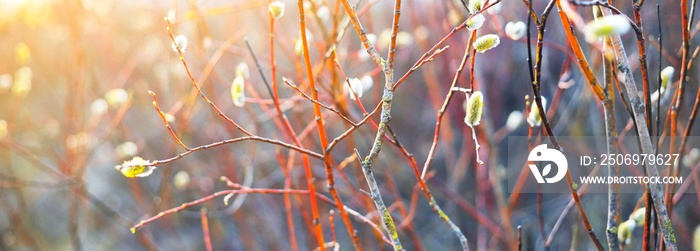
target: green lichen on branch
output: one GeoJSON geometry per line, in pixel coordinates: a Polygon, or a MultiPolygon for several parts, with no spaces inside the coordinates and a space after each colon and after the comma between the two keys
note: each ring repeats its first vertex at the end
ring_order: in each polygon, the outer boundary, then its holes
{"type": "Polygon", "coordinates": [[[676,243],[677,240],[675,234],[671,221],[670,220],[664,223],[664,227],[667,231],[669,235],[668,238],[674,243],[676,243]]]}

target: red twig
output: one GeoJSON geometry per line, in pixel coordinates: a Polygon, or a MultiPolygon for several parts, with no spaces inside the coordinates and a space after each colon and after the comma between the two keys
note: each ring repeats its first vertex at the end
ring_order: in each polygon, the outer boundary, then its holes
{"type": "MultiPolygon", "coordinates": [[[[359,243],[359,240],[352,224],[345,209],[342,201],[335,187],[335,183],[333,171],[331,164],[332,157],[330,153],[327,152],[325,146],[329,145],[326,132],[320,103],[314,103],[314,113],[316,117],[317,127],[319,135],[319,141],[323,148],[324,159],[324,163],[326,171],[327,183],[327,187],[337,206],[344,223],[351,238],[355,249],[360,250],[362,249],[359,243]]],[[[308,42],[306,31],[306,26],[304,13],[303,0],[298,0],[299,19],[301,38],[306,71],[312,96],[314,100],[319,100],[318,95],[318,90],[316,86],[313,71],[310,60],[308,42]]],[[[319,245],[321,251],[325,251],[325,248],[322,235],[318,237],[319,245]]]]}
{"type": "Polygon", "coordinates": [[[212,245],[210,237],[209,226],[208,220],[207,217],[207,212],[206,208],[202,208],[200,211],[200,216],[202,224],[203,235],[205,247],[207,251],[212,251],[212,245]]]}
{"type": "Polygon", "coordinates": [[[155,93],[151,91],[147,91],[153,98],[153,105],[172,137],[178,144],[186,150],[188,151],[190,150],[179,138],[170,125],[164,114],[159,107],[157,97],[155,93]]]}
{"type": "MultiPolygon", "coordinates": [[[[254,135],[240,126],[221,111],[204,93],[200,88],[195,79],[192,75],[187,63],[184,58],[182,50],[179,46],[175,46],[176,50],[189,78],[193,85],[197,90],[202,98],[216,111],[218,115],[224,119],[230,124],[243,133],[249,136],[254,135]]],[[[175,39],[172,33],[170,21],[166,17],[165,19],[167,26],[166,30],[171,39],[172,43],[175,43],[175,39]]]]}

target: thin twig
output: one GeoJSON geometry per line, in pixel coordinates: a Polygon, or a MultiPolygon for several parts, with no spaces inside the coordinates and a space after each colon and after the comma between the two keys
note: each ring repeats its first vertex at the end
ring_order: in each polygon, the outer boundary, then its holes
{"type": "Polygon", "coordinates": [[[521,231],[522,227],[523,226],[519,225],[517,227],[517,243],[518,251],[522,250],[522,235],[521,231]]]}
{"type": "MultiPolygon", "coordinates": [[[[173,214],[194,206],[222,196],[227,196],[231,194],[292,194],[307,195],[311,192],[307,190],[281,189],[249,188],[233,183],[235,189],[231,190],[223,190],[190,202],[184,203],[181,205],[161,212],[154,216],[139,222],[131,228],[132,233],[145,226],[167,215],[173,214]]],[[[378,226],[361,214],[354,210],[348,207],[344,208],[355,217],[359,219],[363,222],[371,226],[373,229],[381,234],[381,231],[378,226]]],[[[335,206],[333,200],[321,194],[316,193],[316,197],[322,201],[330,205],[335,206]]],[[[382,237],[387,243],[391,243],[386,236],[382,235],[382,237]]],[[[232,182],[226,178],[225,180],[227,184],[232,185],[232,182]]]]}
{"type": "Polygon", "coordinates": [[[348,118],[341,113],[341,112],[334,108],[324,104],[317,100],[311,97],[310,97],[305,93],[297,86],[289,82],[288,79],[284,78],[283,82],[291,88],[298,92],[300,95],[313,103],[319,105],[325,109],[337,114],[338,116],[348,123],[354,126],[357,126],[357,124],[353,122],[348,118]]]}
{"type": "MultiPolygon", "coordinates": [[[[575,38],[571,33],[573,32],[567,16],[562,10],[560,2],[555,0],[549,2],[542,15],[542,19],[537,26],[538,35],[535,56],[535,67],[534,65],[535,80],[532,84],[536,102],[544,128],[555,149],[560,149],[560,146],[552,132],[551,126],[550,126],[543,106],[541,100],[540,88],[542,84],[540,81],[541,72],[542,44],[547,18],[549,13],[555,4],[556,4],[570,44],[572,45],[572,48],[579,58],[583,58],[583,55],[579,55],[580,46],[575,38]]],[[[602,246],[591,226],[587,216],[576,191],[573,186],[574,183],[570,173],[568,171],[565,177],[571,194],[577,206],[579,213],[589,235],[598,250],[603,250],[602,246]]],[[[604,92],[593,76],[588,79],[590,85],[599,98],[604,97],[604,92]]],[[[590,72],[590,68],[584,66],[585,61],[579,60],[579,65],[585,73],[590,72]]]]}
{"type": "Polygon", "coordinates": [[[604,100],[606,95],[605,92],[596,78],[590,67],[581,47],[573,32],[573,28],[567,15],[558,2],[557,1],[557,6],[559,15],[568,40],[570,45],[571,49],[576,56],[578,64],[594,94],[595,94],[600,101],[604,100]]]}
{"type": "MultiPolygon", "coordinates": [[[[460,240],[460,242],[463,246],[468,248],[468,244],[466,239],[459,228],[455,225],[436,203],[426,184],[424,179],[421,179],[415,159],[398,141],[398,139],[392,130],[390,126],[387,126],[388,132],[393,136],[394,140],[389,139],[385,134],[385,139],[393,145],[400,149],[404,156],[404,157],[408,159],[414,171],[416,177],[424,194],[428,200],[431,207],[438,215],[451,229],[460,240]]],[[[362,122],[363,123],[373,114],[378,111],[379,106],[377,106],[371,114],[367,114],[361,102],[356,97],[356,102],[362,111],[365,118],[362,122]]],[[[338,63],[336,58],[335,62],[343,77],[347,80],[344,72],[338,63]]],[[[355,128],[351,128],[338,138],[340,138],[352,132],[355,128]]],[[[376,124],[371,120],[369,121],[377,128],[376,124]]],[[[333,146],[336,140],[334,140],[329,148],[333,146]]],[[[457,92],[462,90],[453,90],[457,92]]],[[[330,150],[326,151],[330,153],[330,150]]],[[[480,217],[474,217],[478,219],[480,217]]]]}
{"type": "MultiPolygon", "coordinates": [[[[678,155],[677,159],[682,160],[684,155],[688,137],[690,136],[691,130],[694,124],[695,120],[700,104],[700,88],[697,93],[695,101],[687,122],[686,125],[685,130],[682,136],[680,145],[678,149],[678,155]]],[[[671,184],[667,194],[667,198],[666,202],[669,207],[669,211],[673,211],[673,202],[671,199],[674,193],[676,184],[671,184]]],[[[673,175],[674,177],[678,177],[680,174],[680,166],[677,166],[673,175]]],[[[695,4],[695,0],[693,0],[691,14],[694,10],[695,4]]],[[[690,70],[690,61],[686,69],[683,70],[690,70]]],[[[690,26],[690,19],[688,22],[688,30],[690,26]]],[[[691,61],[695,57],[695,53],[692,58],[688,60],[691,61]]],[[[682,79],[681,83],[684,81],[682,79]]]]}
{"type": "MultiPolygon", "coordinates": [[[[645,213],[643,230],[642,251],[650,251],[651,233],[651,226],[652,220],[651,216],[652,208],[652,201],[653,199],[648,189],[645,187],[644,199],[645,197],[645,213]]],[[[660,10],[660,6],[659,4],[656,5],[657,23],[657,27],[659,31],[659,53],[658,66],[659,72],[657,77],[658,77],[657,93],[659,93],[659,97],[661,97],[661,89],[662,83],[661,74],[661,70],[663,51],[663,44],[661,24],[660,10]]],[[[662,132],[660,125],[660,115],[661,111],[660,104],[661,99],[657,100],[656,115],[656,135],[655,133],[656,142],[653,144],[658,147],[656,147],[654,154],[658,154],[660,133],[662,132]]]]}
{"type": "MultiPolygon", "coordinates": [[[[218,115],[224,119],[230,124],[243,133],[249,136],[253,136],[254,135],[240,126],[221,111],[204,93],[199,86],[195,79],[192,75],[187,63],[184,58],[183,52],[179,46],[174,46],[179,56],[179,58],[184,67],[189,78],[195,88],[199,93],[202,98],[216,111],[218,115]]],[[[170,20],[167,18],[165,18],[167,25],[166,29],[170,38],[172,43],[175,44],[175,39],[172,33],[170,20]]]]}
{"type": "Polygon", "coordinates": [[[371,117],[379,111],[381,106],[379,105],[377,106],[376,106],[374,110],[366,115],[365,116],[361,121],[357,123],[357,126],[353,126],[340,135],[335,138],[330,142],[326,148],[326,152],[330,152],[338,143],[351,134],[358,128],[363,125],[368,121],[371,121],[371,117]]]}
{"type": "MultiPolygon", "coordinates": [[[[545,245],[547,248],[551,245],[558,231],[564,222],[568,214],[575,204],[575,200],[572,198],[564,208],[561,213],[559,217],[555,223],[549,235],[546,240],[545,245]]],[[[580,196],[584,196],[588,190],[591,183],[586,183],[579,188],[578,192],[580,196]]],[[[594,168],[588,175],[589,176],[596,175],[601,167],[598,163],[594,168]]]]}
{"type": "MultiPolygon", "coordinates": [[[[391,119],[391,109],[394,87],[394,73],[393,64],[396,44],[395,39],[398,32],[398,25],[400,14],[401,0],[395,0],[394,7],[394,15],[392,23],[391,36],[391,41],[389,46],[388,59],[386,65],[384,62],[366,37],[366,34],[360,23],[356,13],[350,7],[347,0],[341,0],[353,24],[364,45],[371,57],[375,62],[384,72],[385,80],[384,93],[382,99],[382,109],[379,123],[376,135],[369,153],[365,159],[361,161],[363,173],[368,184],[370,191],[371,197],[382,217],[381,218],[386,231],[388,232],[392,239],[394,249],[399,250],[403,249],[392,218],[385,206],[372,171],[372,167],[378,156],[380,150],[387,130],[387,126],[391,119]]],[[[360,157],[359,151],[355,153],[360,157]]],[[[300,1],[300,9],[302,7],[300,1]]]]}
{"type": "Polygon", "coordinates": [[[431,55],[424,59],[420,61],[409,70],[411,71],[415,71],[426,63],[434,60],[435,57],[444,52],[449,48],[449,45],[448,45],[444,47],[436,50],[431,55]]]}
{"type": "MultiPolygon", "coordinates": [[[[293,166],[295,154],[297,152],[290,151],[287,159],[285,160],[283,155],[277,150],[278,161],[282,170],[284,177],[284,189],[291,189],[292,182],[291,177],[292,176],[291,171],[293,166]]],[[[287,225],[289,233],[291,250],[296,251],[298,250],[295,231],[294,226],[294,220],[292,212],[291,196],[288,194],[284,194],[284,199],[285,211],[287,219],[287,225]]]]}
{"type": "Polygon", "coordinates": [[[403,145],[399,142],[398,138],[389,125],[388,130],[394,139],[395,146],[400,149],[403,154],[409,161],[413,170],[415,176],[417,180],[424,195],[428,201],[431,208],[445,224],[449,225],[448,226],[457,237],[462,245],[463,250],[469,250],[468,240],[459,227],[454,223],[452,221],[437,203],[434,197],[430,191],[424,179],[419,175],[419,171],[418,166],[413,155],[409,153],[403,145]]]}
{"type": "Polygon", "coordinates": [[[363,159],[356,148],[355,153],[358,159],[361,163],[363,167],[362,170],[369,188],[369,195],[376,207],[381,217],[382,222],[386,232],[388,233],[392,240],[392,244],[395,250],[401,250],[403,249],[392,217],[390,213],[384,203],[376,181],[372,172],[371,168],[365,167],[369,165],[366,165],[367,161],[362,161],[363,159]]]}
{"type": "Polygon", "coordinates": [[[482,165],[485,163],[480,159],[479,152],[479,151],[481,147],[478,141],[478,140],[475,129],[473,129],[475,128],[470,126],[472,133],[472,138],[474,142],[475,150],[475,155],[476,161],[478,165],[482,165]]]}
{"type": "MultiPolygon", "coordinates": [[[[149,166],[156,166],[161,165],[175,161],[183,157],[198,151],[205,150],[211,148],[220,146],[249,140],[262,142],[280,146],[293,150],[297,151],[306,155],[319,159],[323,159],[323,155],[304,148],[300,147],[276,140],[261,137],[257,136],[244,136],[238,138],[228,139],[213,143],[192,148],[189,150],[167,159],[153,161],[149,162],[149,166]]],[[[125,164],[124,168],[129,166],[125,164]]]]}
{"type": "Polygon", "coordinates": [[[342,4],[352,23],[357,33],[360,37],[362,43],[370,57],[375,63],[379,68],[384,68],[384,61],[374,46],[371,42],[367,37],[367,33],[364,29],[354,9],[350,5],[347,0],[341,0],[342,4]]]}
{"type": "Polygon", "coordinates": [[[212,246],[209,229],[209,225],[207,216],[207,212],[206,208],[202,208],[200,211],[200,218],[202,223],[203,237],[205,246],[205,250],[210,251],[212,251],[212,246]]]}
{"type": "MultiPolygon", "coordinates": [[[[433,141],[421,173],[420,179],[425,179],[425,175],[431,163],[436,150],[439,138],[440,127],[443,115],[446,111],[447,107],[452,99],[454,92],[460,89],[454,90],[457,86],[458,80],[463,70],[467,60],[470,56],[470,51],[473,43],[476,37],[476,30],[471,33],[468,44],[465,48],[464,54],[460,64],[453,78],[451,85],[447,94],[443,102],[442,107],[438,110],[436,118],[436,123],[433,137],[433,141]]],[[[469,89],[470,93],[473,90],[469,89]]]]}
{"type": "MultiPolygon", "coordinates": [[[[335,58],[334,63],[339,70],[348,87],[355,98],[355,101],[358,106],[362,112],[363,116],[365,116],[365,117],[369,115],[366,110],[356,93],[350,88],[349,81],[349,80],[344,71],[340,65],[337,58],[337,54],[333,53],[335,58]]],[[[381,109],[382,103],[380,102],[371,113],[372,115],[377,112],[380,107],[381,109]]],[[[378,125],[371,119],[369,119],[370,124],[376,129],[378,129],[378,125]]],[[[392,140],[386,135],[385,134],[384,139],[388,141],[392,140]]],[[[350,128],[350,130],[355,130],[352,128],[350,128]]],[[[358,123],[359,126],[362,123],[358,123]]],[[[358,127],[353,127],[356,128],[358,127]]],[[[349,135],[344,135],[347,136],[349,135]]]]}
{"type": "MultiPolygon", "coordinates": [[[[265,85],[271,93],[279,119],[282,120],[287,134],[293,139],[296,146],[302,146],[301,141],[295,132],[285,114],[280,107],[278,94],[276,84],[276,71],[274,53],[274,46],[272,46],[274,37],[270,35],[271,43],[271,57],[270,61],[273,79],[271,88],[253,50],[248,41],[246,41],[247,46],[252,56],[265,85]]],[[[318,207],[316,199],[316,192],[313,175],[309,159],[307,155],[302,155],[302,161],[309,191],[309,198],[311,206],[312,216],[312,224],[314,227],[314,234],[317,238],[317,242],[321,247],[324,242],[323,239],[322,227],[319,223],[319,216],[318,207]]],[[[272,25],[270,32],[274,34],[274,25],[272,25]]],[[[274,24],[274,18],[270,16],[272,24],[274,24]]]]}
{"type": "MultiPolygon", "coordinates": [[[[673,155],[675,150],[677,135],[678,116],[682,108],[685,91],[684,91],[688,76],[687,76],[690,40],[689,35],[689,31],[687,7],[687,0],[681,0],[680,3],[682,37],[682,54],[680,74],[680,81],[679,86],[674,94],[673,104],[669,107],[670,111],[670,118],[671,122],[670,129],[670,135],[669,154],[673,155]]],[[[671,184],[666,184],[666,190],[670,192],[665,195],[665,201],[669,212],[672,212],[673,208],[673,203],[670,193],[674,188],[671,184]]],[[[672,163],[667,172],[667,176],[673,175],[673,169],[680,169],[680,167],[676,166],[672,163]]],[[[682,154],[683,148],[678,148],[678,155],[682,154]]],[[[659,247],[662,249],[664,243],[660,243],[659,247]]],[[[669,218],[673,215],[670,213],[669,218]]]]}
{"type": "Polygon", "coordinates": [[[153,98],[153,105],[171,135],[172,138],[182,147],[186,150],[190,150],[180,139],[174,131],[170,125],[167,119],[164,114],[159,107],[159,105],[156,94],[153,92],[149,90],[148,92],[153,98]]]}
{"type": "Polygon", "coordinates": [[[501,0],[498,0],[491,2],[486,6],[478,13],[474,13],[462,23],[459,26],[455,27],[439,41],[435,44],[418,59],[410,69],[409,71],[404,74],[401,78],[399,78],[393,86],[393,90],[397,88],[414,72],[415,72],[424,61],[432,56],[436,55],[436,51],[441,49],[441,48],[446,41],[454,35],[460,30],[466,28],[467,24],[471,17],[482,12],[495,5],[501,2],[501,0]]]}
{"type": "MultiPolygon", "coordinates": [[[[324,164],[326,172],[327,182],[327,187],[339,210],[341,217],[352,240],[355,250],[362,250],[355,230],[349,218],[342,201],[335,187],[335,183],[332,165],[331,162],[332,157],[331,154],[325,151],[325,146],[329,145],[320,103],[314,103],[314,111],[320,143],[323,148],[324,160],[324,164]]],[[[303,0],[298,0],[297,3],[299,14],[299,19],[301,38],[306,71],[312,96],[314,100],[319,100],[318,95],[318,90],[315,84],[315,79],[311,65],[309,51],[308,40],[306,32],[306,26],[304,13],[303,0]]],[[[321,242],[320,247],[321,251],[325,251],[325,247],[321,242]]],[[[319,241],[322,242],[323,237],[319,237],[319,241]]]]}

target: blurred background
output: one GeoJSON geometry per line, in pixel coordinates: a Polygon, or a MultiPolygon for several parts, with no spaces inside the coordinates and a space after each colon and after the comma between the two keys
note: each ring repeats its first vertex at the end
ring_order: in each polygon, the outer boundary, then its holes
{"type": "MultiPolygon", "coordinates": [[[[157,168],[151,176],[130,180],[115,170],[115,166],[137,155],[148,160],[168,159],[183,151],[170,135],[153,106],[149,90],[157,94],[161,109],[181,139],[191,148],[243,135],[220,118],[196,93],[166,31],[165,17],[172,21],[172,34],[186,36],[188,43],[183,58],[209,98],[242,127],[260,136],[292,142],[275,122],[272,101],[244,41],[248,39],[268,81],[270,77],[268,1],[178,0],[174,1],[44,0],[0,0],[0,127],[0,250],[205,250],[200,210],[205,208],[213,250],[290,250],[290,237],[282,194],[254,194],[233,197],[228,207],[218,198],[161,218],[132,234],[130,228],[141,221],[169,209],[228,188],[218,177],[225,176],[237,183],[256,188],[284,188],[284,176],[278,156],[292,160],[293,189],[307,189],[300,156],[290,157],[289,150],[258,142],[242,142],[201,151],[157,168]],[[245,106],[235,106],[229,92],[238,64],[247,63],[251,77],[245,80],[245,106]]],[[[457,86],[467,87],[471,77],[485,96],[485,110],[479,138],[487,146],[481,154],[487,165],[476,166],[470,128],[463,123],[465,94],[456,93],[443,118],[440,139],[429,173],[429,187],[448,216],[462,229],[474,250],[507,250],[507,230],[522,225],[524,247],[528,250],[542,250],[546,240],[541,237],[534,194],[524,194],[512,205],[511,226],[505,228],[495,193],[509,196],[505,188],[495,189],[488,178],[506,163],[507,136],[527,136],[525,95],[532,95],[527,66],[526,38],[510,38],[504,29],[508,22],[526,21],[526,9],[520,0],[506,0],[484,13],[486,21],[479,34],[499,34],[500,46],[477,56],[473,77],[465,70],[457,86]]],[[[336,22],[343,34],[337,45],[338,62],[349,78],[360,78],[365,89],[361,101],[368,110],[380,102],[384,75],[368,57],[342,6],[331,0],[305,1],[311,61],[323,104],[342,106],[353,121],[360,121],[362,113],[344,90],[330,86],[342,78],[331,73],[336,66],[323,58],[332,45],[330,33],[336,22]]],[[[470,33],[463,29],[446,41],[449,48],[416,71],[396,90],[391,126],[400,141],[422,167],[432,143],[436,117],[462,57],[470,33]]],[[[570,52],[555,8],[549,18],[543,54],[542,93],[548,101],[557,96],[556,106],[549,110],[555,134],[565,136],[605,136],[602,108],[587,86],[570,52]]],[[[398,148],[385,143],[374,171],[407,250],[460,249],[458,240],[430,208],[417,183],[411,167],[398,148]]],[[[275,24],[276,79],[283,109],[306,148],[321,153],[313,112],[313,104],[282,83],[283,76],[310,94],[301,56],[295,45],[300,37],[297,2],[285,1],[285,13],[275,24]]],[[[396,78],[402,77],[423,54],[469,16],[460,1],[404,0],[397,43],[396,78]]],[[[346,205],[378,223],[377,213],[360,190],[368,190],[352,151],[353,147],[366,155],[377,130],[366,124],[334,149],[334,162],[348,161],[336,170],[337,189],[346,205]]],[[[680,68],[681,29],[679,1],[646,1],[642,11],[652,86],[656,88],[659,54],[656,3],[661,5],[664,56],[661,65],[680,68]]],[[[393,1],[351,0],[380,54],[386,55],[389,41],[393,1]]],[[[590,250],[594,248],[575,209],[564,212],[562,224],[549,243],[550,250],[590,250]]],[[[693,231],[700,221],[698,197],[690,194],[680,197],[672,212],[680,250],[691,249],[693,231]]],[[[301,251],[318,247],[310,231],[308,196],[291,196],[296,243],[301,251]]],[[[581,199],[598,238],[605,243],[606,194],[586,194],[581,199]]],[[[569,194],[546,194],[543,199],[543,225],[547,237],[571,199],[569,194]]],[[[334,224],[329,221],[332,204],[319,204],[324,235],[330,240],[332,226],[341,250],[354,249],[336,210],[334,224]]],[[[369,225],[352,218],[363,247],[370,250],[390,250],[369,225]]],[[[697,90],[698,71],[691,67],[681,122],[686,122],[697,90]]],[[[619,209],[624,222],[643,196],[641,192],[623,195],[619,209]]],[[[312,158],[312,167],[317,190],[329,197],[323,163],[312,158]]],[[[623,36],[636,79],[640,79],[636,41],[632,33],[623,36]]],[[[349,127],[335,114],[326,111],[326,126],[332,139],[349,127]]],[[[600,51],[587,45],[579,30],[578,36],[597,75],[602,80],[600,51]]],[[[627,126],[629,116],[618,102],[618,130],[634,136],[627,126]]],[[[590,7],[575,7],[582,25],[592,19],[590,7]]],[[[630,16],[632,12],[631,1],[613,1],[614,5],[630,16]]],[[[640,249],[641,230],[637,229],[627,250],[640,249]]],[[[697,160],[691,158],[681,171],[682,177],[688,177],[697,160]]],[[[533,7],[540,14],[548,2],[535,0],[533,7]]],[[[694,24],[691,50],[699,45],[694,24]]]]}

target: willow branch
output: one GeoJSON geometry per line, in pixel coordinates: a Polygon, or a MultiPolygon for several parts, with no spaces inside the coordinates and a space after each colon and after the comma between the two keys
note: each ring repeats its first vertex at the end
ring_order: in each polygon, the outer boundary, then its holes
{"type": "MultiPolygon", "coordinates": [[[[624,74],[622,79],[624,91],[628,94],[630,104],[638,129],[638,135],[642,150],[644,154],[653,154],[654,150],[648,129],[645,113],[646,109],[642,100],[640,99],[627,56],[620,35],[612,35],[611,37],[613,46],[618,64],[618,70],[624,74]]],[[[677,250],[674,230],[664,200],[664,190],[661,184],[657,183],[651,183],[647,185],[652,195],[654,204],[661,227],[660,229],[667,249],[673,251],[677,250]]],[[[646,165],[647,175],[652,177],[659,176],[657,165],[646,165]]],[[[610,9],[603,9],[606,15],[612,15],[610,9]]]]}

